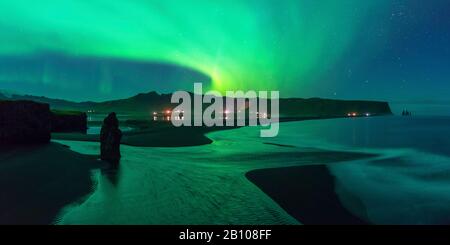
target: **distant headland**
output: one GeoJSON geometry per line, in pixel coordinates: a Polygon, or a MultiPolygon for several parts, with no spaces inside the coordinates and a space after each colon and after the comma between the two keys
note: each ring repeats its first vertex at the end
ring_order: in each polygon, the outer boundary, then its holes
{"type": "MultiPolygon", "coordinates": [[[[77,111],[89,113],[108,113],[113,111],[119,114],[142,116],[150,115],[154,112],[159,112],[172,109],[175,106],[170,101],[172,94],[161,94],[153,91],[146,93],[141,93],[131,97],[122,99],[100,102],[94,102],[90,101],[84,102],[74,102],[62,99],[49,98],[40,96],[11,94],[7,96],[0,93],[0,100],[26,100],[48,104],[52,110],[67,111],[77,111]]],[[[316,98],[310,98],[306,99],[300,98],[280,98],[280,117],[336,117],[357,116],[369,116],[392,114],[392,112],[388,102],[380,101],[352,100],[343,100],[316,98]]]]}

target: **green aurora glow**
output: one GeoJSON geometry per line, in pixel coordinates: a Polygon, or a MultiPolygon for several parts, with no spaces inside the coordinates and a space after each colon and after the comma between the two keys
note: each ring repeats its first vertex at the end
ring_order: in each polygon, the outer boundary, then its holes
{"type": "Polygon", "coordinates": [[[152,90],[168,92],[178,89],[192,89],[191,81],[204,80],[205,86],[219,90],[279,90],[282,97],[323,97],[343,99],[426,100],[430,98],[444,100],[450,96],[448,81],[450,74],[448,69],[450,50],[449,2],[445,0],[433,0],[426,3],[422,0],[320,0],[215,0],[113,0],[20,0],[10,1],[0,0],[0,89],[77,100],[96,100],[120,98],[152,90]],[[176,67],[185,67],[199,74],[179,70],[173,76],[170,67],[154,66],[148,64],[166,64],[176,67]]]}
{"type": "Polygon", "coordinates": [[[227,89],[291,89],[290,83],[306,83],[323,67],[333,64],[352,43],[354,35],[361,27],[361,20],[370,9],[381,6],[383,1],[372,1],[370,5],[366,1],[352,0],[300,1],[296,0],[274,1],[211,1],[207,0],[189,1],[170,0],[162,1],[119,1],[97,0],[56,1],[52,0],[34,1],[19,0],[0,3],[1,27],[10,31],[1,39],[0,54],[26,54],[45,51],[59,52],[70,55],[114,57],[172,63],[197,69],[213,78],[213,88],[223,91],[227,89]],[[20,36],[31,36],[33,41],[20,36]]]}

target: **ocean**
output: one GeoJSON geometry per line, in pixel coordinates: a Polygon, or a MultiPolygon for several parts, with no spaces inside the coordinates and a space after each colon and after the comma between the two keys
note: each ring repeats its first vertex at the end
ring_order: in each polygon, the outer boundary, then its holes
{"type": "MultiPolygon", "coordinates": [[[[232,130],[219,131],[207,134],[215,143],[202,146],[174,148],[154,148],[122,146],[122,160],[120,169],[112,174],[99,171],[92,173],[97,184],[92,194],[80,203],[70,205],[62,211],[58,222],[62,224],[294,224],[301,223],[290,216],[281,207],[244,177],[249,170],[316,164],[326,165],[336,182],[336,192],[344,206],[353,214],[373,224],[450,224],[450,117],[409,117],[388,116],[318,120],[281,123],[278,138],[259,138],[259,127],[248,127],[232,130]],[[316,157],[303,157],[305,152],[323,150],[377,154],[372,158],[335,162],[316,157]]],[[[57,141],[70,146],[72,150],[87,154],[98,153],[98,143],[89,142],[57,141]]]]}
{"type": "Polygon", "coordinates": [[[293,144],[299,146],[314,146],[322,149],[346,151],[354,151],[379,154],[379,157],[361,160],[343,164],[329,164],[328,167],[336,178],[337,185],[337,191],[345,205],[357,215],[376,224],[450,224],[450,116],[415,116],[411,117],[389,116],[387,117],[378,117],[297,122],[284,124],[281,128],[285,133],[274,139],[275,143],[293,144]],[[356,197],[361,201],[364,207],[358,207],[350,201],[356,197]]]}

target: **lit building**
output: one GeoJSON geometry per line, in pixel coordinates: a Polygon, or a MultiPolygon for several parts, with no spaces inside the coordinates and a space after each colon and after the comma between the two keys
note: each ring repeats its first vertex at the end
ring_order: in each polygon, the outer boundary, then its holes
{"type": "MultiPolygon", "coordinates": [[[[165,110],[157,112],[159,111],[156,111],[152,112],[152,115],[153,121],[170,121],[171,119],[172,114],[172,110],[168,109],[165,110]]],[[[184,118],[183,113],[185,112],[181,112],[177,111],[179,113],[179,117],[175,118],[175,120],[183,120],[184,118]]]]}

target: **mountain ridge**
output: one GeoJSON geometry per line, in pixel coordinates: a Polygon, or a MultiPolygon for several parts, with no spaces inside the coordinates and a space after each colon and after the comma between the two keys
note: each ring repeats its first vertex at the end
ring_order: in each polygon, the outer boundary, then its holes
{"type": "MultiPolygon", "coordinates": [[[[22,95],[13,94],[8,97],[0,92],[0,100],[29,100],[37,102],[49,104],[53,110],[75,110],[87,112],[92,111],[99,113],[107,113],[113,111],[124,114],[143,114],[147,115],[154,111],[161,111],[172,108],[176,105],[170,103],[172,94],[160,94],[154,90],[146,93],[140,93],[127,98],[100,102],[84,101],[86,102],[74,102],[69,100],[49,98],[44,96],[22,95]]],[[[382,101],[354,100],[341,100],[321,98],[280,98],[280,116],[292,117],[299,116],[316,116],[321,117],[346,115],[351,112],[355,112],[361,114],[392,114],[390,107],[388,102],[382,101]]]]}

